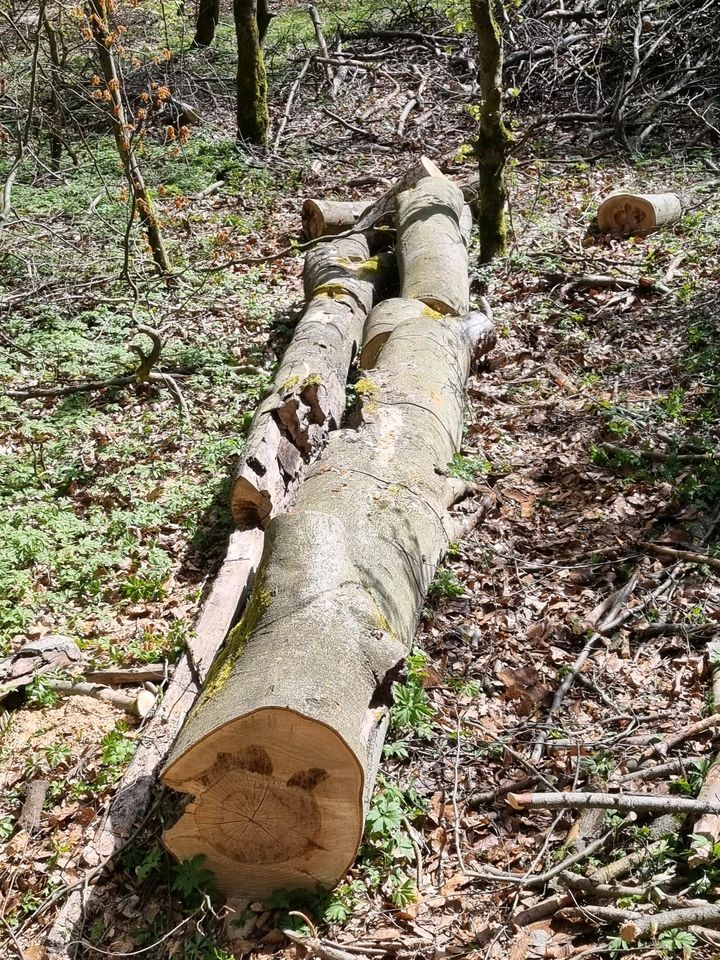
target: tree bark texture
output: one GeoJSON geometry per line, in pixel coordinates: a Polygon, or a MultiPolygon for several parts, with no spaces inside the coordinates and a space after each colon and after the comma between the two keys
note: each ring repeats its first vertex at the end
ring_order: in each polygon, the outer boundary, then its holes
{"type": "Polygon", "coordinates": [[[682,199],[674,193],[655,194],[633,194],[621,192],[609,195],[601,204],[598,210],[598,226],[601,231],[625,236],[635,234],[644,235],[662,227],[677,222],[683,216],[683,206],[682,199]]]}
{"type": "Polygon", "coordinates": [[[269,121],[267,98],[267,79],[259,29],[257,0],[234,0],[233,7],[238,55],[236,87],[237,103],[236,110],[238,133],[240,139],[250,144],[261,146],[266,143],[269,121]]]}
{"type": "Polygon", "coordinates": [[[197,47],[206,47],[211,45],[214,39],[216,27],[219,21],[220,15],[220,0],[199,0],[195,35],[192,46],[197,47]]]}
{"type": "Polygon", "coordinates": [[[464,204],[463,192],[449,180],[443,177],[430,177],[420,181],[416,187],[399,195],[397,199],[397,254],[400,276],[402,297],[420,300],[433,310],[442,314],[463,315],[469,311],[468,257],[461,227],[464,204]]]}
{"type": "MultiPolygon", "coordinates": [[[[291,511],[270,520],[262,562],[248,607],[211,672],[202,695],[173,748],[162,778],[168,786],[194,796],[180,820],[164,834],[165,845],[180,859],[204,853],[222,892],[236,896],[264,896],[276,889],[331,887],[344,875],[357,853],[384,733],[391,682],[411,645],[422,605],[437,564],[456,530],[447,510],[455,496],[445,470],[460,445],[466,380],[478,340],[486,338],[491,321],[481,314],[442,316],[419,301],[392,331],[371,374],[354,384],[362,408],[359,426],[331,432],[324,454],[308,471],[291,511]]],[[[458,230],[459,211],[448,207],[445,214],[458,230]]],[[[397,250],[401,258],[414,252],[408,245],[397,250]]]]}
{"type": "Polygon", "coordinates": [[[364,323],[373,303],[375,287],[384,273],[384,260],[370,257],[367,241],[362,235],[354,235],[332,243],[322,244],[309,251],[305,259],[304,284],[308,305],[277,372],[272,391],[256,411],[231,491],[231,506],[237,525],[264,524],[292,499],[307,462],[314,458],[325,443],[329,431],[340,424],[345,406],[345,390],[350,363],[359,349],[364,323]]]}
{"type": "Polygon", "coordinates": [[[478,80],[481,96],[481,102],[478,134],[475,146],[479,170],[478,195],[478,221],[482,262],[488,262],[507,251],[507,233],[505,219],[505,208],[507,197],[504,181],[504,169],[513,139],[503,121],[502,113],[503,93],[502,73],[503,65],[503,41],[502,32],[496,18],[496,5],[503,0],[471,0],[471,10],[478,40],[479,52],[478,80]]]}

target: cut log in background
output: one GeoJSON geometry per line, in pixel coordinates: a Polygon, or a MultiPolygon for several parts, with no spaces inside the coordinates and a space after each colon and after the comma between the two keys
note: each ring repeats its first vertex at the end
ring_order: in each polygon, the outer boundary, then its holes
{"type": "Polygon", "coordinates": [[[681,198],[674,193],[652,194],[635,194],[620,192],[607,196],[598,209],[598,226],[601,231],[625,235],[638,234],[643,235],[667,225],[677,222],[683,215],[683,206],[681,198]]]}
{"type": "Polygon", "coordinates": [[[247,610],[212,670],[205,689],[172,750],[162,778],[167,785],[194,796],[179,821],[164,834],[164,843],[181,859],[204,853],[222,891],[229,895],[265,896],[276,889],[331,887],[342,878],[357,853],[384,736],[390,684],[410,648],[422,605],[437,564],[456,531],[447,511],[456,493],[445,472],[461,441],[465,382],[478,344],[488,349],[492,323],[484,313],[466,314],[469,292],[466,251],[460,230],[463,192],[439,175],[398,196],[399,265],[403,283],[400,298],[375,310],[399,314],[371,372],[354,385],[363,410],[359,427],[331,432],[323,457],[307,471],[292,511],[269,520],[262,563],[247,610]]]}

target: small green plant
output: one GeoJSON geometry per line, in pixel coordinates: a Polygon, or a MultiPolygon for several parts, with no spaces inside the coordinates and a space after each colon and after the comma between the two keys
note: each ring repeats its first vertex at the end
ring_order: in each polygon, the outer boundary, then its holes
{"type": "Polygon", "coordinates": [[[417,901],[417,890],[414,882],[403,869],[397,868],[388,878],[387,885],[391,902],[400,910],[417,901]]]}
{"type": "Polygon", "coordinates": [[[399,759],[397,760],[407,759],[409,755],[408,747],[406,742],[402,740],[399,740],[387,743],[383,748],[383,757],[390,759],[399,759]]]}
{"type": "Polygon", "coordinates": [[[12,834],[14,830],[14,823],[12,818],[8,816],[2,816],[0,819],[0,841],[7,840],[12,834]]]}
{"type": "Polygon", "coordinates": [[[441,568],[437,570],[428,592],[431,599],[456,599],[464,595],[464,589],[462,585],[458,580],[454,572],[446,568],[441,568]]]}
{"type": "Polygon", "coordinates": [[[472,698],[478,696],[481,688],[480,682],[476,680],[470,680],[466,678],[450,677],[447,682],[450,689],[462,696],[472,698]]]}
{"type": "Polygon", "coordinates": [[[57,692],[48,687],[44,681],[42,676],[36,676],[26,688],[26,701],[29,706],[40,709],[53,708],[59,701],[59,696],[57,692]]]}
{"type": "Polygon", "coordinates": [[[656,939],[656,943],[659,948],[668,952],[681,952],[684,957],[688,958],[692,956],[692,949],[697,941],[695,936],[689,930],[676,929],[672,929],[663,932],[658,935],[656,939]]]}
{"type": "Polygon", "coordinates": [[[450,477],[471,482],[475,480],[478,475],[490,473],[492,465],[485,459],[455,453],[452,460],[447,466],[447,472],[450,477]]]}
{"type": "Polygon", "coordinates": [[[429,704],[426,692],[420,680],[411,676],[406,684],[401,685],[396,682],[393,686],[393,706],[391,710],[391,725],[393,729],[414,732],[419,738],[428,740],[432,738],[432,728],[430,722],[435,717],[435,711],[429,704]]]}
{"type": "Polygon", "coordinates": [[[614,958],[631,949],[630,945],[620,937],[613,937],[608,939],[608,951],[610,956],[614,958]]]}
{"type": "Polygon", "coordinates": [[[601,751],[589,757],[585,757],[581,759],[581,767],[589,774],[600,778],[605,781],[609,779],[615,768],[616,764],[614,759],[611,754],[601,751]]]}
{"type": "Polygon", "coordinates": [[[214,892],[214,879],[212,873],[203,865],[205,860],[204,854],[180,862],[172,865],[171,889],[179,894],[189,902],[198,902],[205,896],[214,892]]]}
{"type": "Polygon", "coordinates": [[[127,736],[125,724],[120,721],[115,729],[106,734],[101,743],[102,750],[101,755],[101,761],[105,778],[111,782],[119,777],[123,769],[133,756],[136,746],[135,742],[127,736]]]}
{"type": "Polygon", "coordinates": [[[706,759],[699,759],[691,761],[685,776],[678,776],[671,782],[670,787],[672,793],[684,795],[685,796],[696,797],[704,781],[710,766],[710,761],[706,759]]]}

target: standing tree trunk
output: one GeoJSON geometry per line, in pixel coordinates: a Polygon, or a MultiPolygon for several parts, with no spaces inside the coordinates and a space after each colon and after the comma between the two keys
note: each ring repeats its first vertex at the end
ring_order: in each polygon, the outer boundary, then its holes
{"type": "Polygon", "coordinates": [[[258,20],[258,11],[257,0],[234,0],[233,6],[237,43],[238,59],[236,89],[237,97],[237,125],[239,138],[249,143],[262,146],[266,143],[269,121],[267,101],[267,81],[258,20]]]}
{"type": "Polygon", "coordinates": [[[133,212],[137,210],[146,233],[153,258],[160,272],[167,275],[171,271],[155,211],[133,148],[130,135],[133,126],[128,123],[123,102],[120,82],[111,48],[113,42],[107,19],[108,0],[87,0],[86,14],[96,47],[100,65],[110,99],[113,131],[123,170],[129,185],[133,202],[133,212]]]}
{"type": "Polygon", "coordinates": [[[199,0],[195,37],[192,44],[193,47],[206,47],[211,45],[214,39],[216,27],[219,21],[220,13],[220,4],[219,0],[199,0]]]}
{"type": "Polygon", "coordinates": [[[471,9],[479,46],[479,60],[478,79],[482,100],[478,135],[475,146],[479,167],[479,188],[478,219],[482,262],[488,262],[496,256],[505,254],[507,247],[505,208],[507,196],[504,184],[504,169],[513,139],[502,119],[503,88],[502,84],[503,50],[502,32],[495,16],[496,4],[503,0],[471,0],[471,9]]]}
{"type": "Polygon", "coordinates": [[[62,150],[62,105],[60,100],[59,91],[62,64],[60,58],[57,33],[48,16],[44,21],[44,26],[50,54],[50,113],[51,117],[50,128],[50,169],[57,172],[61,167],[62,150]]]}
{"type": "Polygon", "coordinates": [[[262,45],[264,41],[266,33],[271,21],[275,15],[268,8],[267,0],[258,0],[256,16],[258,27],[260,45],[262,45]]]}

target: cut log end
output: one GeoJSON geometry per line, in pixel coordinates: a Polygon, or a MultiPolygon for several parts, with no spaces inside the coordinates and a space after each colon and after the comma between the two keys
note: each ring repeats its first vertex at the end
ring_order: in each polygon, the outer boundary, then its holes
{"type": "Polygon", "coordinates": [[[643,235],[668,224],[678,221],[682,215],[682,200],[675,194],[640,194],[619,193],[608,196],[601,204],[598,211],[598,227],[602,231],[626,236],[636,234],[643,235]]]}
{"type": "Polygon", "coordinates": [[[220,727],[175,760],[162,776],[167,785],[195,796],[178,822],[164,834],[163,843],[180,860],[204,853],[221,891],[228,896],[265,897],[277,889],[310,889],[333,886],[346,872],[357,851],[363,827],[363,771],[354,754],[336,732],[325,725],[288,709],[263,708],[220,727]]]}

